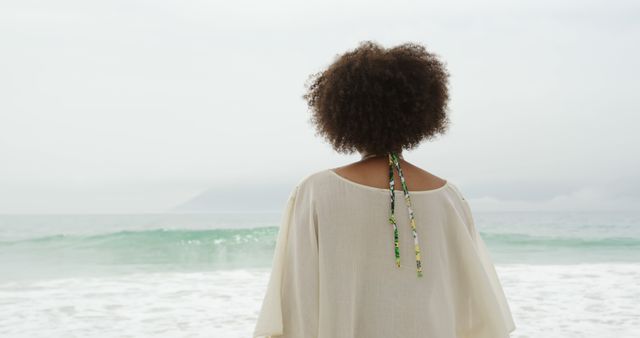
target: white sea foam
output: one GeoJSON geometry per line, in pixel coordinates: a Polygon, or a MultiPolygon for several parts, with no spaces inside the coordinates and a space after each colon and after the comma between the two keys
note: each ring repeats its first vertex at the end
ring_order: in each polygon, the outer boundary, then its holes
{"type": "Polygon", "coordinates": [[[509,301],[517,328],[512,337],[547,338],[591,337],[596,338],[616,337],[623,338],[640,337],[640,264],[579,264],[575,265],[514,265],[496,266],[509,301]]]}
{"type": "Polygon", "coordinates": [[[25,282],[5,282],[0,284],[0,337],[160,337],[248,337],[257,313],[257,306],[266,286],[267,269],[256,270],[234,270],[200,273],[153,273],[122,276],[61,279],[25,282]]]}
{"type": "MultiPolygon", "coordinates": [[[[0,283],[0,336],[5,337],[188,337],[246,338],[251,335],[269,276],[269,269],[251,269],[185,273],[152,273],[102,277],[89,277],[0,283]]],[[[511,337],[530,338],[567,338],[640,337],[640,264],[580,264],[576,265],[498,265],[497,269],[512,309],[517,328],[511,337]]]]}

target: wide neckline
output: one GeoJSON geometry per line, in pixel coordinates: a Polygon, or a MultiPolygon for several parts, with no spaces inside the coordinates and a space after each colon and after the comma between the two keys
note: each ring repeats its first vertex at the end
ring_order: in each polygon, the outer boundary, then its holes
{"type": "MultiPolygon", "coordinates": [[[[346,178],[342,176],[336,172],[332,169],[326,169],[339,179],[349,184],[362,188],[374,191],[388,193],[390,192],[390,189],[387,189],[370,186],[353,181],[346,178]]],[[[428,194],[438,192],[444,189],[449,186],[449,181],[445,179],[445,184],[440,187],[434,189],[426,190],[408,190],[410,195],[415,194],[428,194]]],[[[393,192],[399,193],[403,193],[403,190],[397,190],[397,189],[393,192]]]]}

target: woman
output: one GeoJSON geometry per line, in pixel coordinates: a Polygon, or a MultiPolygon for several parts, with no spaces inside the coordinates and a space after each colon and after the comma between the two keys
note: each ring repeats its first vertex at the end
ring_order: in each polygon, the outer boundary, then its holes
{"type": "Polygon", "coordinates": [[[455,185],[404,160],[401,150],[414,148],[422,141],[445,132],[448,126],[448,74],[442,62],[422,46],[410,43],[386,49],[373,42],[362,42],[359,47],[340,56],[324,71],[313,75],[305,95],[318,133],[327,139],[336,151],[346,153],[360,152],[362,159],[354,163],[313,173],[300,180],[289,196],[278,235],[270,278],[253,337],[334,338],[409,338],[416,337],[447,338],[451,337],[490,338],[508,337],[515,327],[508,304],[486,247],[475,226],[469,205],[455,185]]]}

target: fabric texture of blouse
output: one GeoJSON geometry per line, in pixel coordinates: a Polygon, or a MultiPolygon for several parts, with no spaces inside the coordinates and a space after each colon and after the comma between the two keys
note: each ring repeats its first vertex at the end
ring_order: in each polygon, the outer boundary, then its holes
{"type": "MultiPolygon", "coordinates": [[[[307,175],[293,188],[287,200],[277,238],[270,277],[253,334],[253,338],[274,337],[303,338],[503,338],[516,329],[511,312],[488,251],[475,226],[469,205],[457,187],[449,180],[441,188],[425,191],[409,191],[415,219],[415,230],[420,240],[422,277],[416,277],[416,260],[408,259],[416,255],[409,208],[396,206],[395,219],[397,226],[400,257],[406,257],[398,267],[394,253],[394,230],[389,221],[389,206],[390,190],[364,185],[344,178],[330,168],[307,175]]],[[[403,201],[403,190],[394,190],[396,202],[403,201]]]]}

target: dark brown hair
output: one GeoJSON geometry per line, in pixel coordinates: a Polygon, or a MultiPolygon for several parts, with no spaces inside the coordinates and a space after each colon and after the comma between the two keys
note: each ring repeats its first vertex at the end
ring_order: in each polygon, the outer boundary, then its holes
{"type": "Polygon", "coordinates": [[[310,121],[316,127],[316,134],[326,138],[337,152],[352,153],[356,151],[379,154],[415,148],[422,141],[446,132],[449,122],[447,111],[448,95],[448,73],[443,62],[439,61],[437,55],[426,51],[425,47],[415,43],[407,43],[387,49],[374,42],[364,41],[356,48],[336,57],[334,61],[326,70],[310,75],[306,84],[307,92],[303,95],[312,113],[310,121]]]}

